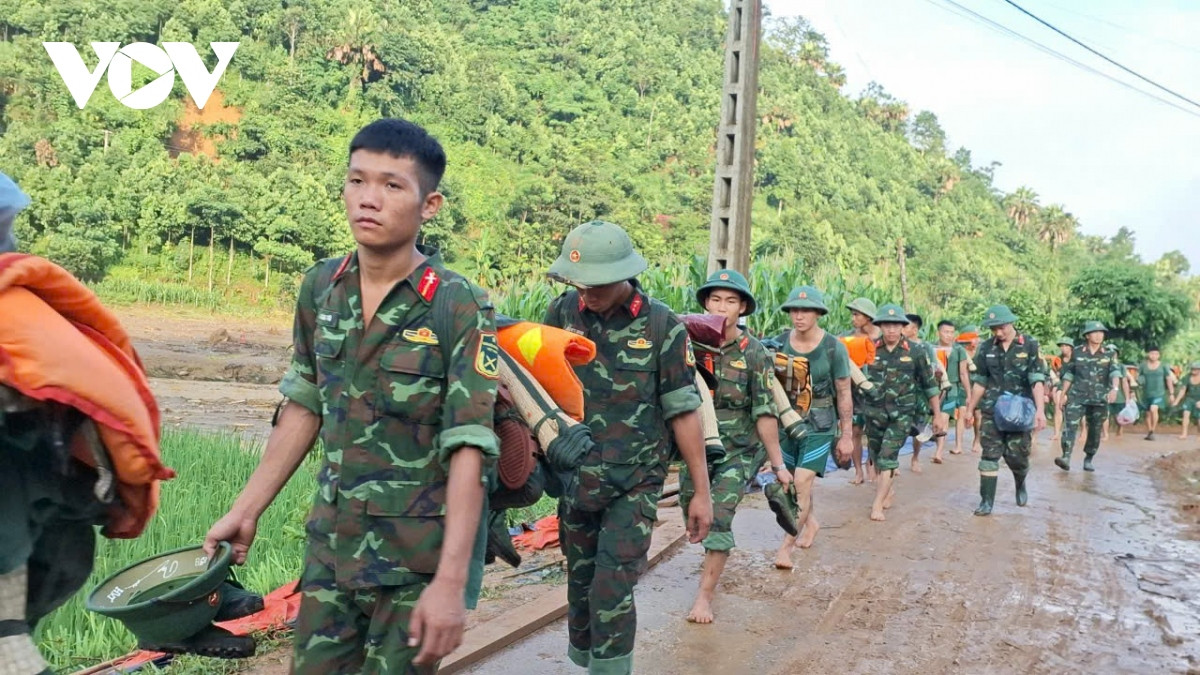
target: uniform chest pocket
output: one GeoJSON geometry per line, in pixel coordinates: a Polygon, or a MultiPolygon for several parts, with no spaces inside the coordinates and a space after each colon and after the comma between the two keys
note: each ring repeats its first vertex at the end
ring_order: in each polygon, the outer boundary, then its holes
{"type": "Polygon", "coordinates": [[[313,339],[313,351],[317,382],[323,397],[327,394],[325,384],[331,382],[337,383],[343,379],[343,369],[345,357],[344,345],[346,337],[346,331],[337,327],[336,322],[322,322],[319,315],[318,324],[313,339]]]}
{"type": "Polygon", "coordinates": [[[613,402],[624,403],[636,403],[657,404],[657,365],[652,358],[649,362],[626,361],[620,360],[612,366],[613,402]]]}
{"type": "Polygon", "coordinates": [[[436,424],[441,417],[445,379],[445,366],[440,347],[430,345],[412,346],[405,344],[395,344],[385,348],[380,357],[377,390],[377,404],[380,414],[413,421],[422,424],[436,424]]]}
{"type": "Polygon", "coordinates": [[[734,369],[727,369],[722,371],[719,381],[716,398],[718,402],[723,403],[727,407],[740,407],[748,400],[749,377],[746,371],[734,369]]]}

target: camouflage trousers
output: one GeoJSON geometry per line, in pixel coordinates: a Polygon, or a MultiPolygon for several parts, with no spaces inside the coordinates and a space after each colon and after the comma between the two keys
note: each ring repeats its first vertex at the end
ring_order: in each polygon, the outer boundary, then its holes
{"type": "Polygon", "coordinates": [[[883,410],[869,410],[865,417],[865,432],[867,443],[869,460],[875,467],[877,471],[888,471],[898,469],[899,465],[898,458],[901,449],[911,434],[911,430],[917,418],[915,413],[903,414],[894,413],[890,414],[883,410]]]}
{"type": "Polygon", "coordinates": [[[999,463],[1002,457],[1015,477],[1024,477],[1028,472],[1032,438],[1032,434],[1028,432],[1003,432],[997,428],[993,409],[981,411],[982,422],[980,433],[980,442],[982,453],[979,465],[979,472],[996,472],[999,468],[999,463]]]}
{"type": "MultiPolygon", "coordinates": [[[[590,510],[583,510],[560,499],[558,512],[560,521],[560,546],[567,560],[569,658],[577,665],[588,668],[590,673],[631,673],[637,623],[633,589],[645,567],[663,481],[662,471],[634,471],[645,477],[626,492],[608,482],[593,488],[586,501],[590,510]]],[[[613,466],[614,470],[625,472],[630,468],[613,466]]]]}
{"type": "Polygon", "coordinates": [[[431,675],[437,671],[437,664],[419,667],[412,664],[420,648],[407,646],[410,618],[419,598],[431,579],[407,585],[347,589],[335,583],[334,569],[307,555],[301,581],[301,600],[294,636],[294,651],[291,672],[300,675],[325,675],[331,673],[391,674],[402,675],[431,675]]]}
{"type": "Polygon", "coordinates": [[[1086,419],[1087,437],[1083,449],[1088,457],[1095,455],[1098,450],[1102,433],[1103,424],[1107,414],[1107,404],[1086,404],[1069,402],[1064,413],[1064,424],[1061,437],[1061,448],[1064,454],[1068,454],[1073,450],[1081,418],[1086,419]]]}
{"type": "MultiPolygon", "coordinates": [[[[712,468],[710,488],[713,510],[713,521],[709,533],[703,541],[705,551],[728,551],[735,547],[732,525],[736,509],[745,495],[745,487],[762,462],[758,446],[728,456],[712,468]]],[[[680,473],[680,503],[686,520],[690,502],[695,493],[695,487],[685,464],[680,473]]]]}

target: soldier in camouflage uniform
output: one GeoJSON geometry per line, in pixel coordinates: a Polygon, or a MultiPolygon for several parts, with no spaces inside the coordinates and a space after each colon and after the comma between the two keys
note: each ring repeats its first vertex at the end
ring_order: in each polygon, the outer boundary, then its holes
{"type": "Polygon", "coordinates": [[[637,621],[633,590],[645,566],[662,487],[672,455],[672,435],[693,479],[694,494],[689,503],[688,530],[693,544],[707,537],[713,516],[704,440],[697,410],[702,403],[695,384],[695,356],[685,327],[666,305],[647,296],[634,278],[648,267],[619,225],[594,220],[574,228],[565,238],[561,254],[548,271],[551,278],[575,287],[553,300],[543,323],[580,334],[596,343],[596,359],[575,369],[582,383],[587,403],[585,419],[595,443],[559,503],[560,543],[568,564],[568,657],[592,674],[631,674],[637,621]]]}
{"type": "MultiPolygon", "coordinates": [[[[714,513],[711,530],[703,542],[706,553],[697,597],[687,619],[698,624],[713,622],[712,599],[730,551],[735,545],[732,527],[735,511],[745,492],[745,487],[760,466],[764,447],[779,481],[786,486],[793,481],[785,467],[778,434],[778,424],[770,384],[774,377],[772,357],[757,339],[744,332],[738,324],[739,318],[755,313],[756,302],[743,275],[733,269],[715,271],[697,292],[697,300],[708,313],[725,317],[725,342],[718,351],[697,351],[698,366],[712,374],[718,383],[713,398],[722,442],[727,455],[711,467],[711,495],[714,513]]],[[[684,511],[688,510],[695,487],[686,466],[681,473],[681,501],[684,511]]]]}
{"type": "Polygon", "coordinates": [[[981,433],[982,456],[979,464],[981,504],[974,513],[980,516],[989,515],[993,509],[998,477],[999,463],[1001,456],[1014,475],[1017,505],[1025,506],[1028,498],[1025,486],[1032,436],[1031,432],[1004,432],[997,428],[994,412],[997,400],[1005,392],[1032,398],[1036,410],[1033,433],[1041,431],[1046,425],[1044,410],[1045,365],[1040,356],[1037,340],[1014,329],[1017,318],[1006,305],[997,305],[988,309],[982,325],[991,330],[993,338],[980,344],[974,358],[975,370],[972,374],[972,392],[967,411],[972,415],[977,407],[981,410],[981,433]]]}
{"type": "Polygon", "coordinates": [[[1053,461],[1060,468],[1069,472],[1071,457],[1081,419],[1086,419],[1086,440],[1083,447],[1085,456],[1083,467],[1085,471],[1093,471],[1093,458],[1098,450],[1102,435],[1102,429],[1107,413],[1107,405],[1115,401],[1125,372],[1116,354],[1103,348],[1103,343],[1107,329],[1100,321],[1087,321],[1083,334],[1086,344],[1074,351],[1072,358],[1062,366],[1062,397],[1064,401],[1065,422],[1061,436],[1061,456],[1053,461]]]}
{"type": "Polygon", "coordinates": [[[244,561],[259,518],[320,435],[324,453],[315,503],[307,525],[307,546],[301,581],[302,598],[294,638],[293,673],[434,673],[438,661],[461,643],[466,606],[473,606],[479,585],[468,580],[481,571],[483,550],[484,469],[499,452],[492,426],[499,358],[492,308],[484,292],[442,266],[435,250],[415,245],[421,225],[437,213],[444,199],[436,190],[446,163],[442,147],[417,124],[385,118],[363,128],[352,140],[343,197],[357,248],[348,258],[323,260],[306,273],[299,292],[294,329],[294,358],[279,387],[286,398],[260,464],[229,512],[207,533],[206,550],[223,540],[232,542],[239,563],[244,561]]]}
{"type": "MultiPolygon", "coordinates": [[[[888,304],[880,307],[874,323],[882,329],[882,336],[876,343],[876,359],[864,371],[875,390],[868,401],[865,415],[869,457],[877,473],[876,494],[870,518],[876,521],[885,521],[884,510],[890,508],[894,499],[896,474],[900,449],[910,435],[920,410],[918,399],[925,401],[931,411],[937,409],[938,388],[927,350],[911,343],[901,332],[910,321],[898,305],[888,304]]],[[[933,423],[935,433],[945,430],[940,415],[933,423]]]]}

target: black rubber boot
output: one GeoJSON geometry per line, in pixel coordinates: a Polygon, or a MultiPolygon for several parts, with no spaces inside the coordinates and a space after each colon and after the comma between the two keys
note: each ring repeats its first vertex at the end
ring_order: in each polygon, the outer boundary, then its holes
{"type": "Polygon", "coordinates": [[[1060,458],[1055,458],[1054,463],[1061,469],[1065,471],[1070,471],[1070,464],[1071,450],[1064,450],[1060,458]]]}
{"type": "Polygon", "coordinates": [[[264,600],[262,596],[247,590],[236,579],[230,578],[223,583],[220,592],[222,600],[216,616],[213,622],[223,622],[237,619],[261,612],[264,608],[264,600]]]}
{"type": "Polygon", "coordinates": [[[977,516],[986,516],[991,514],[993,507],[997,486],[998,477],[994,476],[980,476],[980,487],[981,503],[974,513],[977,516]]]}
{"type": "Polygon", "coordinates": [[[490,562],[486,557],[490,557],[493,561],[496,556],[514,568],[518,568],[522,562],[522,558],[516,550],[505,525],[504,512],[497,512],[498,516],[493,516],[488,531],[487,547],[485,561],[490,562]]]}
{"type": "Polygon", "coordinates": [[[1025,485],[1026,475],[1013,473],[1016,486],[1016,504],[1020,507],[1026,506],[1028,502],[1028,497],[1025,485]]]}
{"type": "Polygon", "coordinates": [[[1093,455],[1086,455],[1083,465],[1083,470],[1090,472],[1095,471],[1092,463],[1093,455]]]}
{"type": "Polygon", "coordinates": [[[255,654],[256,643],[252,637],[235,635],[219,627],[210,624],[200,632],[183,640],[165,643],[139,643],[138,647],[143,650],[176,654],[194,654],[216,658],[238,659],[251,657],[255,654]]]}
{"type": "Polygon", "coordinates": [[[771,509],[775,514],[777,522],[786,533],[794,537],[799,536],[799,529],[797,523],[799,509],[796,498],[794,485],[785,490],[779,482],[771,482],[763,489],[771,509]]]}

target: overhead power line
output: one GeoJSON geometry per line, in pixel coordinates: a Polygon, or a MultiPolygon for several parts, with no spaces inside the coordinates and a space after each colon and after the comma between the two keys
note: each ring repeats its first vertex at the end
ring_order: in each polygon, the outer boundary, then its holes
{"type": "Polygon", "coordinates": [[[1142,89],[1109,74],[1092,67],[1045,45],[952,0],[937,0],[923,0],[939,9],[982,24],[989,29],[1020,41],[1059,60],[1110,81],[1122,87],[1190,115],[1200,118],[1200,112],[1142,89]]]}
{"type": "Polygon", "coordinates": [[[1160,84],[1153,80],[1125,66],[1072,36],[1050,23],[1027,10],[1012,0],[1001,0],[1046,27],[1109,63],[1159,89],[1200,109],[1200,103],[1160,84]]]}
{"type": "Polygon", "coordinates": [[[1147,41],[1159,43],[1194,53],[1200,54],[1200,49],[1173,40],[1159,34],[1142,31],[1110,21],[1051,2],[1040,3],[1067,13],[1122,31],[1145,38],[1147,41]]]}

